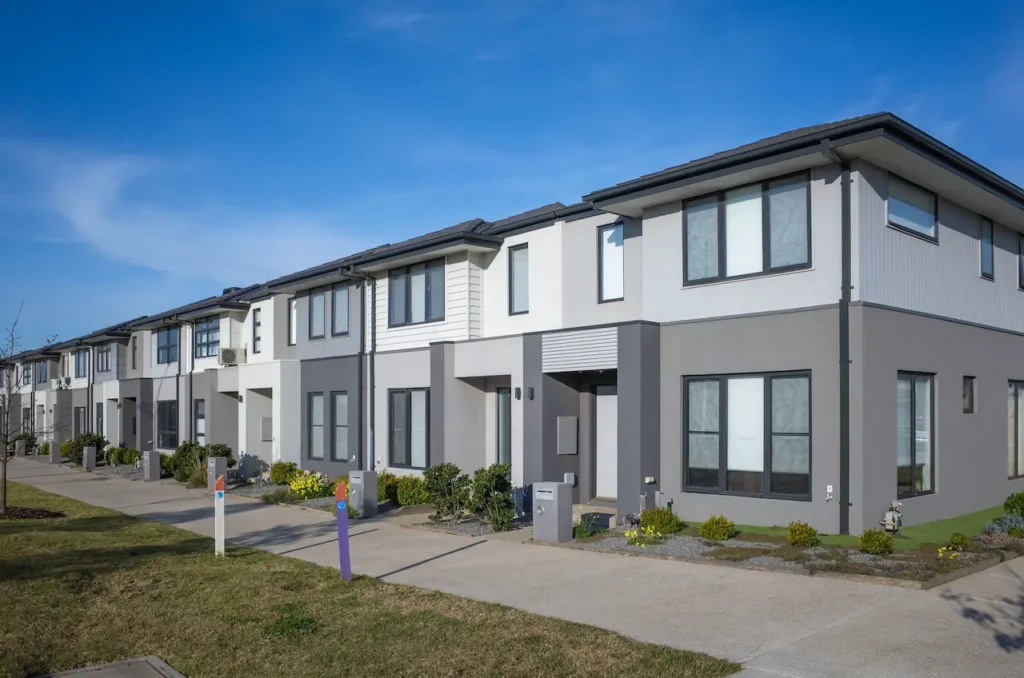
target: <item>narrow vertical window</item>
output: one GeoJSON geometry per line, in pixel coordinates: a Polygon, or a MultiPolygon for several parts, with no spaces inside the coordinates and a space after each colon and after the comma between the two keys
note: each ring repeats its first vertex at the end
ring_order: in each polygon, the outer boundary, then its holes
{"type": "Polygon", "coordinates": [[[994,280],[994,226],[992,221],[984,218],[981,221],[980,258],[981,276],[989,280],[994,280]]]}
{"type": "Polygon", "coordinates": [[[296,345],[297,341],[298,300],[294,298],[290,299],[288,330],[288,345],[296,345]]]}
{"type": "Polygon", "coordinates": [[[714,196],[710,199],[696,201],[687,205],[685,211],[685,263],[686,267],[685,278],[687,282],[714,279],[719,276],[719,236],[718,199],[714,196]]]}
{"type": "MultiPolygon", "coordinates": [[[[158,401],[157,406],[157,449],[174,450],[178,445],[178,417],[177,400],[170,401],[158,401]]],[[[133,416],[133,428],[136,420],[133,416]]]]}
{"type": "Polygon", "coordinates": [[[1024,236],[1018,236],[1018,288],[1024,290],[1024,236]]]}
{"type": "Polygon", "coordinates": [[[408,391],[390,391],[389,396],[389,435],[390,467],[408,467],[410,463],[408,451],[408,409],[407,405],[408,391]]]}
{"type": "Polygon", "coordinates": [[[332,336],[348,335],[349,329],[349,293],[350,285],[342,283],[336,284],[332,287],[332,318],[331,322],[332,330],[332,336]]]}
{"type": "Polygon", "coordinates": [[[309,297],[309,320],[308,335],[309,339],[317,339],[322,338],[326,335],[325,312],[325,293],[324,289],[318,289],[310,292],[309,297]]]}
{"type": "Polygon", "coordinates": [[[933,403],[932,398],[933,375],[899,372],[897,390],[897,488],[899,497],[908,497],[932,492],[934,467],[933,461],[934,447],[933,403]]]}
{"type": "Polygon", "coordinates": [[[770,492],[776,494],[810,495],[810,383],[807,377],[775,377],[770,380],[771,386],[771,407],[770,492]]]}
{"type": "Polygon", "coordinates": [[[333,431],[331,455],[333,461],[345,462],[349,460],[348,441],[349,429],[348,396],[347,392],[336,392],[331,394],[332,402],[332,425],[333,431]]]}
{"type": "Polygon", "coordinates": [[[389,307],[389,326],[399,326],[407,324],[407,314],[406,291],[408,276],[406,269],[399,269],[390,272],[388,285],[389,307]]]}
{"type": "Polygon", "coordinates": [[[1024,382],[1010,381],[1008,387],[1008,477],[1012,479],[1024,477],[1024,445],[1022,439],[1024,435],[1024,382]]]}
{"type": "Polygon", "coordinates": [[[104,412],[102,403],[96,403],[96,433],[105,437],[106,433],[104,427],[104,412]]]}
{"type": "Polygon", "coordinates": [[[527,243],[509,248],[509,315],[522,314],[529,312],[529,251],[527,243]]]}
{"type": "Polygon", "coordinates": [[[726,255],[725,276],[732,277],[761,272],[763,268],[763,226],[761,185],[755,185],[725,192],[725,225],[726,255]]]}
{"type": "Polygon", "coordinates": [[[206,445],[206,429],[205,400],[201,399],[196,399],[193,404],[194,410],[194,424],[195,440],[201,445],[206,445]]]}
{"type": "Polygon", "coordinates": [[[137,369],[138,361],[137,363],[138,347],[138,336],[133,334],[131,341],[131,365],[133,370],[137,369]]]}
{"type": "Polygon", "coordinates": [[[87,411],[85,407],[75,407],[74,410],[73,429],[73,433],[76,437],[85,433],[86,431],[86,413],[87,411]]]}
{"type": "Polygon", "coordinates": [[[255,355],[261,352],[262,316],[262,309],[256,307],[252,313],[253,324],[252,335],[252,350],[255,355]]]}
{"type": "Polygon", "coordinates": [[[499,464],[511,464],[511,406],[512,402],[511,393],[511,388],[498,388],[496,392],[497,400],[497,453],[496,457],[499,464]]]}
{"type": "Polygon", "coordinates": [[[729,379],[727,386],[727,416],[728,426],[726,441],[728,451],[726,489],[733,492],[748,493],[761,493],[764,468],[764,402],[765,394],[763,377],[729,379]]]}
{"type": "Polygon", "coordinates": [[[615,224],[598,229],[599,242],[598,249],[598,262],[599,302],[617,301],[624,299],[624,257],[623,224],[615,224]]]}
{"type": "Polygon", "coordinates": [[[89,354],[87,349],[81,349],[76,351],[75,356],[75,378],[85,378],[88,374],[88,364],[89,354]]]}
{"type": "Polygon", "coordinates": [[[809,260],[809,244],[808,183],[805,176],[769,182],[767,194],[769,230],[768,267],[771,271],[806,264],[809,260]]]}
{"type": "Polygon", "coordinates": [[[323,459],[324,455],[324,397],[322,393],[309,393],[309,443],[309,457],[313,459],[323,459]]]}
{"type": "Polygon", "coordinates": [[[971,414],[975,413],[975,377],[971,376],[964,376],[962,386],[962,401],[963,413],[967,414],[971,414]]]}

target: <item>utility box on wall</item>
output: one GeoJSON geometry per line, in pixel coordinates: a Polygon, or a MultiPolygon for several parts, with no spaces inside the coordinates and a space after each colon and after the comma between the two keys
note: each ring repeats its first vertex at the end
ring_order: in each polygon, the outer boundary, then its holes
{"type": "Polygon", "coordinates": [[[574,416],[559,416],[557,419],[557,455],[576,455],[578,452],[578,417],[574,416]]]}

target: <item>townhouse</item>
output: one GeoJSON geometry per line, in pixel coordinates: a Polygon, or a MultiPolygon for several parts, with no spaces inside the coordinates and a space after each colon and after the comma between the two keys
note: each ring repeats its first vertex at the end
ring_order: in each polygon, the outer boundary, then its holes
{"type": "Polygon", "coordinates": [[[781,524],[802,519],[824,532],[858,532],[877,523],[890,500],[900,498],[909,525],[986,508],[1024,487],[1024,245],[1024,191],[891,114],[878,114],[789,132],[593,192],[576,205],[555,203],[498,221],[476,219],[168,311],[22,356],[20,396],[24,416],[62,414],[123,444],[169,452],[183,439],[220,442],[261,463],[285,460],[335,476],[359,467],[413,474],[450,461],[468,472],[493,462],[510,463],[517,487],[574,474],[574,500],[613,507],[622,515],[667,502],[689,520],[723,512],[738,523],[781,524]],[[79,351],[93,353],[79,370],[79,351]]]}

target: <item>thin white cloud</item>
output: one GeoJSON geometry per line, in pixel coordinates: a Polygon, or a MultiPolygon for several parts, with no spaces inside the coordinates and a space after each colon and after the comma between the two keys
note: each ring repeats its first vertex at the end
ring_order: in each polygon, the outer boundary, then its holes
{"type": "Polygon", "coordinates": [[[186,207],[133,196],[135,189],[151,189],[183,169],[158,158],[144,156],[86,154],[47,147],[20,147],[15,155],[40,185],[34,208],[65,222],[72,238],[80,240],[109,260],[119,261],[166,274],[213,281],[224,286],[259,282],[363,249],[368,243],[343,233],[341,221],[326,215],[297,212],[257,212],[219,205],[186,207]]]}
{"type": "Polygon", "coordinates": [[[370,30],[387,31],[406,31],[426,21],[430,17],[426,13],[412,11],[410,12],[389,12],[376,14],[372,14],[366,17],[366,25],[370,30]]]}

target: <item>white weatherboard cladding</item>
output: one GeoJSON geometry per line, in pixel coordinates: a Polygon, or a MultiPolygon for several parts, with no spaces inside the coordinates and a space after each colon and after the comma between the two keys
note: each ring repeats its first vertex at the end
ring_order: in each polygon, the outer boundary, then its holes
{"type": "Polygon", "coordinates": [[[602,369],[615,369],[617,365],[618,330],[615,326],[611,327],[554,333],[542,336],[542,371],[547,372],[576,371],[602,369]]]}

